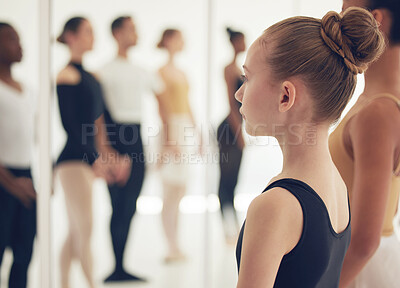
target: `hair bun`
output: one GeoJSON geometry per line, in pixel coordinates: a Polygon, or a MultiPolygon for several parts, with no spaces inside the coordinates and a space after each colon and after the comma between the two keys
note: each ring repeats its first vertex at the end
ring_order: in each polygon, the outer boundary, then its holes
{"type": "Polygon", "coordinates": [[[378,25],[372,14],[361,8],[353,7],[344,11],[342,15],[332,11],[328,12],[322,19],[321,24],[321,35],[324,41],[334,52],[342,57],[345,64],[353,74],[363,73],[367,69],[369,64],[378,58],[384,50],[385,44],[384,37],[382,33],[379,29],[378,25]]]}
{"type": "Polygon", "coordinates": [[[56,39],[56,41],[60,43],[65,44],[66,42],[65,43],[64,33],[60,34],[56,39]]]}

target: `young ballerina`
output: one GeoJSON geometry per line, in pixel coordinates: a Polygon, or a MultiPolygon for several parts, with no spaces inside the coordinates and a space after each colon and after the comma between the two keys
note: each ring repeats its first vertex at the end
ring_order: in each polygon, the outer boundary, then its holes
{"type": "Polygon", "coordinates": [[[129,161],[107,145],[107,138],[104,128],[103,112],[104,108],[101,88],[99,83],[92,74],[88,73],[82,65],[83,56],[86,52],[91,50],[93,45],[93,34],[91,24],[87,19],[80,17],[74,17],[66,22],[62,34],[58,37],[58,41],[68,46],[71,56],[69,64],[57,76],[57,90],[61,120],[67,135],[67,141],[57,161],[55,173],[59,178],[64,191],[69,224],[68,235],[63,247],[60,259],[61,263],[61,288],[69,288],[69,271],[73,257],[79,259],[90,288],[95,286],[93,277],[91,248],[92,216],[92,186],[95,175],[102,176],[110,183],[116,182],[124,186],[130,173],[129,161]],[[115,159],[122,159],[117,163],[115,159]],[[102,154],[98,159],[98,153],[102,154]]]}
{"type": "Polygon", "coordinates": [[[328,132],[331,125],[338,119],[354,91],[357,73],[363,72],[371,62],[375,60],[384,49],[384,40],[375,20],[369,12],[360,8],[352,8],[340,15],[335,12],[328,12],[322,20],[309,17],[295,17],[284,20],[270,27],[253,44],[249,50],[244,67],[246,81],[236,94],[237,99],[242,103],[241,112],[243,116],[247,133],[256,136],[273,136],[279,141],[283,154],[283,168],[281,173],[273,178],[264,192],[253,200],[248,210],[246,221],[242,228],[237,245],[237,260],[239,271],[238,288],[265,287],[321,287],[325,288],[338,287],[341,268],[350,239],[350,213],[346,186],[332,160],[328,149],[328,132]]]}
{"type": "Polygon", "coordinates": [[[234,97],[236,91],[241,87],[242,83],[241,71],[236,62],[239,54],[245,51],[246,47],[244,34],[240,32],[227,28],[230,42],[234,51],[234,56],[231,63],[225,67],[224,72],[225,80],[227,88],[227,93],[230,109],[228,116],[222,122],[218,127],[217,136],[219,146],[220,158],[219,156],[220,178],[218,194],[221,212],[223,218],[226,241],[228,243],[236,242],[239,226],[236,211],[234,205],[234,193],[238,179],[239,172],[242,156],[242,152],[244,145],[244,140],[242,134],[242,118],[239,112],[240,104],[234,97]],[[229,220],[233,221],[235,225],[231,225],[229,220]],[[234,231],[230,226],[234,226],[234,231]]]}
{"type": "Polygon", "coordinates": [[[341,277],[340,286],[357,288],[370,287],[378,287],[391,288],[399,287],[400,279],[399,275],[400,265],[400,243],[394,232],[393,220],[398,209],[398,204],[400,189],[400,34],[400,0],[344,0],[343,5],[344,12],[348,7],[356,6],[368,8],[379,23],[379,29],[384,33],[387,45],[385,51],[379,59],[369,67],[364,76],[365,80],[365,89],[355,104],[331,135],[329,144],[333,160],[342,176],[348,188],[352,213],[352,239],[344,261],[341,277]]]}
{"type": "Polygon", "coordinates": [[[179,204],[186,191],[189,166],[186,162],[189,158],[189,153],[192,153],[191,148],[185,140],[185,136],[181,134],[187,129],[196,127],[191,110],[188,96],[189,90],[189,85],[186,76],[183,71],[176,67],[174,60],[176,55],[183,49],[184,43],[182,35],[180,31],[175,29],[168,29],[163,32],[158,48],[167,50],[168,54],[168,61],[164,66],[159,69],[159,73],[165,85],[165,91],[158,97],[160,114],[163,122],[164,143],[162,148],[163,154],[167,155],[165,163],[162,164],[161,170],[164,192],[164,197],[162,215],[162,220],[169,250],[165,258],[166,262],[181,260],[186,259],[178,244],[178,226],[179,204]]]}

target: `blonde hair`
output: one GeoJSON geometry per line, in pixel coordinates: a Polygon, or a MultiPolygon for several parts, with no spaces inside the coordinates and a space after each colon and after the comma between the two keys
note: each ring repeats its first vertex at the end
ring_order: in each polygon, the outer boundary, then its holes
{"type": "Polygon", "coordinates": [[[360,8],[349,8],[342,15],[332,11],[327,13],[322,19],[307,17],[295,17],[284,20],[275,24],[266,30],[260,40],[262,45],[269,48],[266,61],[271,68],[276,80],[283,80],[295,76],[300,76],[311,93],[314,109],[313,121],[318,122],[329,121],[334,124],[339,118],[355,90],[357,79],[356,75],[365,71],[370,63],[376,60],[383,53],[385,46],[384,36],[380,31],[377,23],[372,15],[367,10],[360,8]]]}

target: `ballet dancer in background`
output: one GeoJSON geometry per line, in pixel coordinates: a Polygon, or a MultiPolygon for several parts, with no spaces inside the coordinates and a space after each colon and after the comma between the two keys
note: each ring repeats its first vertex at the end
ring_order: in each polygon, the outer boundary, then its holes
{"type": "Polygon", "coordinates": [[[176,55],[183,50],[184,43],[182,34],[179,30],[173,29],[168,29],[163,32],[158,48],[167,50],[168,56],[168,60],[166,64],[159,69],[159,74],[163,80],[165,85],[165,90],[158,99],[159,103],[160,116],[163,122],[164,143],[162,148],[163,154],[168,155],[166,163],[162,164],[161,171],[164,193],[162,216],[163,225],[168,244],[168,252],[165,261],[167,262],[186,259],[180,248],[178,242],[178,227],[179,205],[180,201],[186,193],[190,168],[186,160],[190,158],[188,154],[193,153],[193,144],[186,142],[194,139],[187,139],[181,134],[188,128],[195,129],[195,123],[191,109],[188,96],[189,92],[189,85],[185,74],[176,66],[174,61],[176,55]]]}
{"type": "Polygon", "coordinates": [[[223,221],[224,225],[225,235],[227,243],[231,243],[236,242],[239,226],[236,211],[234,205],[234,194],[237,183],[242,156],[242,152],[245,144],[242,134],[242,118],[239,111],[241,104],[235,98],[235,93],[241,86],[243,82],[242,77],[242,73],[236,62],[238,55],[246,50],[244,33],[227,28],[227,32],[234,51],[234,56],[231,63],[224,68],[224,73],[230,110],[228,115],[218,127],[217,134],[220,155],[219,159],[220,175],[220,180],[218,194],[223,221]]]}
{"type": "Polygon", "coordinates": [[[61,34],[57,40],[69,48],[71,58],[67,66],[59,72],[57,79],[57,89],[60,113],[63,126],[67,134],[67,141],[57,161],[55,173],[59,178],[64,191],[69,224],[69,229],[67,238],[62,249],[61,258],[61,280],[62,288],[69,288],[69,272],[72,259],[78,257],[90,288],[95,287],[92,268],[91,240],[92,224],[92,188],[95,175],[102,176],[110,183],[116,182],[124,186],[130,173],[130,160],[120,155],[108,145],[103,116],[104,107],[101,86],[93,75],[87,72],[82,65],[83,55],[92,49],[94,39],[91,23],[83,17],[74,17],[67,21],[61,34]]]}
{"type": "Polygon", "coordinates": [[[111,27],[112,34],[118,46],[118,54],[113,60],[105,65],[97,74],[104,90],[104,97],[106,108],[104,115],[107,126],[107,133],[114,149],[131,158],[132,167],[128,180],[125,185],[113,184],[108,186],[113,210],[110,227],[115,259],[115,268],[111,275],[104,282],[133,281],[145,281],[143,278],[127,273],[123,266],[124,253],[132,218],[136,211],[137,200],[140,194],[145,174],[145,161],[141,134],[142,102],[146,94],[156,94],[162,92],[162,82],[139,66],[130,62],[128,58],[128,50],[137,44],[137,34],[135,24],[130,16],[120,16],[113,21],[111,27]]]}
{"type": "Polygon", "coordinates": [[[4,252],[6,247],[11,247],[13,254],[13,261],[9,278],[9,288],[27,288],[28,270],[31,259],[36,228],[36,193],[32,182],[31,167],[31,154],[34,143],[36,96],[25,86],[13,78],[11,71],[11,67],[22,60],[22,50],[18,33],[9,23],[0,22],[0,268],[4,252]]]}
{"type": "Polygon", "coordinates": [[[365,87],[363,93],[330,137],[330,149],[333,159],[347,186],[350,195],[352,214],[352,230],[351,243],[345,258],[341,275],[340,287],[352,287],[356,288],[373,287],[391,288],[398,287],[400,282],[400,244],[394,232],[393,220],[398,208],[398,204],[400,189],[400,34],[400,0],[344,0],[343,5],[343,11],[352,6],[363,7],[371,11],[378,23],[377,28],[385,35],[386,43],[386,49],[380,58],[369,67],[364,76],[365,80],[365,87]]]}

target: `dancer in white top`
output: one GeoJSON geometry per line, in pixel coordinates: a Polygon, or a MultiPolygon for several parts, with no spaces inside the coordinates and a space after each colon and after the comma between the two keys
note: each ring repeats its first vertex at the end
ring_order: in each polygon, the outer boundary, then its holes
{"type": "Polygon", "coordinates": [[[118,45],[118,53],[115,59],[104,66],[98,73],[104,92],[106,107],[104,115],[109,139],[114,148],[120,153],[129,156],[132,162],[131,174],[128,181],[123,185],[116,183],[108,186],[113,210],[110,227],[115,259],[115,268],[112,274],[106,278],[104,282],[133,281],[144,281],[143,278],[127,273],[123,266],[123,258],[132,218],[136,211],[137,200],[141,190],[145,174],[145,161],[141,136],[142,100],[147,95],[160,93],[163,89],[162,82],[140,67],[130,62],[128,58],[128,50],[136,45],[137,39],[136,29],[132,17],[124,16],[114,20],[111,26],[112,33],[118,45]]]}
{"type": "Polygon", "coordinates": [[[36,100],[32,91],[14,79],[11,72],[11,66],[22,60],[22,51],[18,34],[9,23],[0,23],[0,268],[4,251],[7,246],[13,250],[13,264],[10,272],[9,283],[9,288],[23,288],[27,286],[27,273],[32,254],[34,238],[36,231],[36,194],[33,186],[31,172],[31,155],[34,143],[34,127],[36,100]]]}

